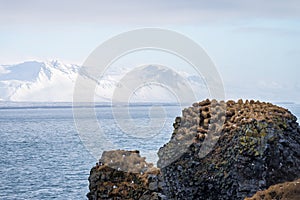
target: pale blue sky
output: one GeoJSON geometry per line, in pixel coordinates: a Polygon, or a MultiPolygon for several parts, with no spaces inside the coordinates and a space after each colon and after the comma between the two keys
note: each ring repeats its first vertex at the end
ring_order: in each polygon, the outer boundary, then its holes
{"type": "Polygon", "coordinates": [[[72,63],[82,64],[89,54],[102,42],[119,33],[137,28],[152,27],[167,28],[181,33],[189,37],[201,45],[216,64],[224,81],[226,93],[229,97],[244,96],[250,98],[260,98],[264,100],[288,100],[300,102],[300,81],[298,77],[300,73],[300,0],[269,0],[265,1],[253,0],[235,1],[237,0],[201,1],[194,0],[188,1],[157,1],[115,1],[86,1],[82,0],[68,1],[55,0],[51,1],[18,1],[14,0],[8,1],[0,0],[0,64],[8,64],[22,62],[26,60],[38,60],[57,59],[72,63]]]}

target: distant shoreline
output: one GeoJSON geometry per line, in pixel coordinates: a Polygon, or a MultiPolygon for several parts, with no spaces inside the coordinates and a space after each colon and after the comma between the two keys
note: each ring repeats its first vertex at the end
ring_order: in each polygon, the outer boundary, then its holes
{"type": "Polygon", "coordinates": [[[6,103],[0,102],[0,108],[1,110],[8,109],[60,109],[81,108],[92,108],[113,107],[140,107],[161,106],[181,106],[181,104],[177,103],[132,103],[128,104],[124,103],[115,104],[100,102],[102,103],[76,103],[78,104],[74,106],[72,102],[4,102],[6,103]]]}
{"type": "Polygon", "coordinates": [[[284,105],[289,104],[298,104],[294,102],[272,102],[275,104],[286,104],[284,105]]]}

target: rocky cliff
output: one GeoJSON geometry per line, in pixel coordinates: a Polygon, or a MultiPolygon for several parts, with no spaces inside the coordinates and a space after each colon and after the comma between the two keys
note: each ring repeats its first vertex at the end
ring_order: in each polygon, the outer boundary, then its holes
{"type": "Polygon", "coordinates": [[[254,101],[233,101],[221,102],[205,100],[183,110],[182,116],[175,119],[174,125],[174,131],[169,142],[159,149],[158,153],[159,159],[158,164],[159,170],[148,164],[137,155],[135,159],[125,161],[131,163],[141,162],[141,166],[150,166],[144,169],[138,169],[133,172],[122,172],[114,167],[110,168],[105,164],[112,161],[111,157],[116,158],[116,163],[124,163],[123,151],[119,151],[118,155],[111,152],[105,162],[99,164],[91,170],[89,199],[141,199],[145,198],[160,199],[242,199],[253,196],[257,191],[266,189],[272,185],[294,180],[300,177],[300,128],[294,116],[288,110],[269,103],[254,101]],[[138,185],[130,186],[132,180],[139,180],[138,185]],[[155,183],[150,182],[148,177],[152,177],[155,183]]]}
{"type": "Polygon", "coordinates": [[[296,118],[286,109],[267,103],[263,103],[256,101],[237,101],[220,102],[208,101],[197,103],[183,111],[183,115],[178,123],[175,127],[172,140],[159,150],[158,154],[160,159],[158,163],[166,184],[165,192],[169,199],[244,199],[245,197],[252,196],[256,191],[265,189],[274,184],[287,181],[291,181],[300,176],[300,132],[296,118]],[[174,153],[173,147],[175,143],[181,143],[181,138],[192,138],[192,142],[177,159],[173,162],[164,166],[164,164],[169,158],[169,152],[174,153]],[[217,141],[208,153],[204,147],[205,154],[202,154],[202,146],[206,147],[217,141]],[[198,116],[199,125],[195,126],[195,118],[198,116]],[[222,126],[220,128],[218,121],[224,119],[222,126]],[[207,145],[206,138],[210,138],[207,145]],[[183,127],[182,131],[179,127],[183,127]]]}

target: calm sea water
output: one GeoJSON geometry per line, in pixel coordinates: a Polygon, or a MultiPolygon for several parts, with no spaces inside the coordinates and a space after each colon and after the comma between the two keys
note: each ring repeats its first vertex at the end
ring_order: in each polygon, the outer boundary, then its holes
{"type": "MultiPolygon", "coordinates": [[[[14,199],[86,199],[86,194],[88,191],[88,178],[90,169],[97,162],[96,158],[92,156],[83,144],[77,131],[75,126],[71,107],[66,106],[40,105],[29,105],[18,107],[17,104],[11,105],[1,104],[0,109],[0,198],[7,200],[14,199]]],[[[143,139],[139,141],[135,138],[122,132],[116,123],[110,107],[96,107],[97,116],[106,135],[110,135],[112,140],[117,144],[119,148],[132,149],[140,149],[142,154],[146,155],[147,151],[156,150],[166,142],[170,137],[172,130],[172,124],[176,116],[180,115],[180,107],[176,106],[163,106],[166,110],[166,116],[154,115],[149,115],[149,106],[138,106],[130,108],[130,113],[135,122],[141,124],[149,121],[150,117],[162,118],[161,121],[165,121],[165,125],[155,137],[148,138],[147,141],[143,139]]],[[[300,105],[294,104],[282,105],[288,108],[299,118],[300,114],[300,105]]]]}
{"type": "MultiPolygon", "coordinates": [[[[90,154],[83,144],[76,130],[73,117],[72,108],[65,106],[63,107],[50,105],[50,107],[33,104],[17,108],[14,104],[8,110],[7,105],[0,106],[0,144],[0,199],[8,200],[13,199],[87,199],[86,195],[88,191],[88,178],[90,170],[98,160],[90,154]]],[[[97,116],[100,121],[105,134],[118,137],[112,137],[113,142],[117,143],[119,149],[140,149],[144,156],[148,151],[157,149],[169,139],[172,129],[172,124],[176,116],[180,114],[180,108],[175,106],[167,106],[167,117],[161,120],[166,120],[166,125],[162,128],[158,137],[146,140],[134,142],[134,138],[122,133],[122,132],[115,122],[110,107],[96,107],[97,116]],[[125,135],[123,138],[119,135],[125,135]]],[[[130,108],[131,117],[139,123],[149,120],[149,106],[138,106],[130,108]]]]}

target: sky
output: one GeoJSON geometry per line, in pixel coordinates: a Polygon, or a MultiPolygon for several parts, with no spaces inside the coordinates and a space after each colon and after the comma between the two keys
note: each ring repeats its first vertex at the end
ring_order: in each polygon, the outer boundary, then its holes
{"type": "Polygon", "coordinates": [[[230,98],[246,97],[251,98],[259,98],[263,100],[290,101],[300,102],[300,81],[298,77],[300,73],[300,0],[239,0],[213,0],[209,1],[201,0],[179,1],[181,0],[155,0],[151,1],[139,0],[86,1],[82,0],[64,1],[60,0],[44,1],[31,0],[23,1],[12,0],[8,1],[0,0],[0,64],[11,64],[23,62],[27,60],[49,60],[56,59],[71,63],[82,64],[91,52],[103,42],[114,36],[123,32],[139,28],[154,27],[172,30],[185,35],[196,42],[204,48],[215,64],[224,82],[226,95],[230,98]]]}

